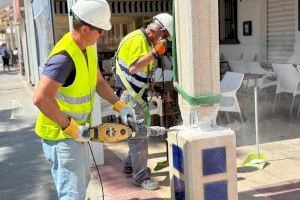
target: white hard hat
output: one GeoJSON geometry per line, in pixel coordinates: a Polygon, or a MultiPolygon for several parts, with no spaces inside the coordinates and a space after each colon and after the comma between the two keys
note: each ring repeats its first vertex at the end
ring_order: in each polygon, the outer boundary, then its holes
{"type": "Polygon", "coordinates": [[[105,30],[110,30],[112,27],[110,20],[111,18],[111,13],[108,2],[105,0],[78,0],[72,7],[72,11],[75,16],[86,23],[98,28],[105,30]]]}
{"type": "Polygon", "coordinates": [[[159,22],[167,31],[169,35],[168,40],[172,41],[173,29],[173,18],[170,14],[166,13],[161,13],[153,17],[154,22],[159,22]]]}

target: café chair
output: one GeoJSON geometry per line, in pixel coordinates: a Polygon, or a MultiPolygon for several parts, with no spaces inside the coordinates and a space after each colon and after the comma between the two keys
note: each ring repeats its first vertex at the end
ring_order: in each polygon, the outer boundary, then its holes
{"type": "MultiPolygon", "coordinates": [[[[256,74],[263,74],[265,75],[261,78],[257,79],[257,85],[259,89],[261,89],[276,85],[277,85],[277,81],[276,74],[275,72],[267,71],[261,67],[261,65],[257,62],[247,62],[245,64],[249,72],[249,73],[256,74]]],[[[249,79],[248,86],[249,87],[254,86],[254,81],[252,80],[250,81],[249,79]]]]}
{"type": "MultiPolygon", "coordinates": [[[[219,111],[230,112],[238,112],[242,123],[243,123],[243,119],[238,101],[236,94],[242,83],[245,74],[233,72],[226,72],[220,84],[220,89],[222,97],[222,101],[220,105],[219,111]]],[[[229,123],[229,118],[228,114],[226,116],[229,123]]]]}
{"type": "MultiPolygon", "coordinates": [[[[295,97],[300,94],[300,89],[299,85],[300,81],[300,73],[294,68],[292,64],[276,64],[272,64],[274,70],[277,75],[278,83],[277,82],[276,94],[274,100],[272,112],[276,111],[275,110],[276,105],[278,97],[278,94],[283,93],[289,93],[293,95],[292,103],[291,103],[289,115],[291,117],[295,101],[295,97]]],[[[299,114],[299,109],[298,108],[297,119],[299,114]]]]}

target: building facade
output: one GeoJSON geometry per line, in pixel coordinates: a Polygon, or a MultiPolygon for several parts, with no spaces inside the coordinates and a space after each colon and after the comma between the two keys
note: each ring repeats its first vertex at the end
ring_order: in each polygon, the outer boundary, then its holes
{"type": "MultiPolygon", "coordinates": [[[[242,54],[255,54],[255,59],[260,62],[277,63],[284,63],[290,61],[291,58],[295,58],[300,53],[299,40],[300,42],[299,25],[299,0],[219,0],[220,10],[219,8],[220,28],[220,53],[223,54],[225,60],[232,59],[236,59],[240,58],[242,54]]],[[[294,62],[300,63],[296,59],[294,62]]]]}

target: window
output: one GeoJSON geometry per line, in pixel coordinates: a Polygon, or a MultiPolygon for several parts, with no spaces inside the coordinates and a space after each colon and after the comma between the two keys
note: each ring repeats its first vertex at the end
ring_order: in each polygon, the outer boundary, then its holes
{"type": "Polygon", "coordinates": [[[237,29],[238,31],[237,22],[237,0],[220,0],[218,1],[219,5],[219,34],[220,44],[239,44],[238,38],[238,34],[237,29]]]}

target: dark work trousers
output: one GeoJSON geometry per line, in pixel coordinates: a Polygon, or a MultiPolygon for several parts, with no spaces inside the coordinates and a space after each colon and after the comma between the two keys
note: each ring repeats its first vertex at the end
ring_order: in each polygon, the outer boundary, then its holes
{"type": "MultiPolygon", "coordinates": [[[[132,167],[133,170],[132,175],[135,182],[140,183],[144,180],[148,178],[150,176],[147,171],[148,151],[148,139],[146,135],[146,132],[144,133],[139,133],[139,135],[135,137],[132,137],[128,139],[128,143],[129,149],[128,154],[125,160],[123,161],[124,167],[132,167]]],[[[144,119],[144,115],[140,106],[136,104],[133,108],[134,108],[136,115],[136,119],[140,121],[144,119]]],[[[124,93],[121,95],[121,99],[128,103],[131,99],[132,97],[128,94],[124,93]]],[[[140,130],[142,131],[147,131],[145,128],[144,130],[140,130]]],[[[144,125],[145,123],[145,119],[143,123],[144,125]]]]}

